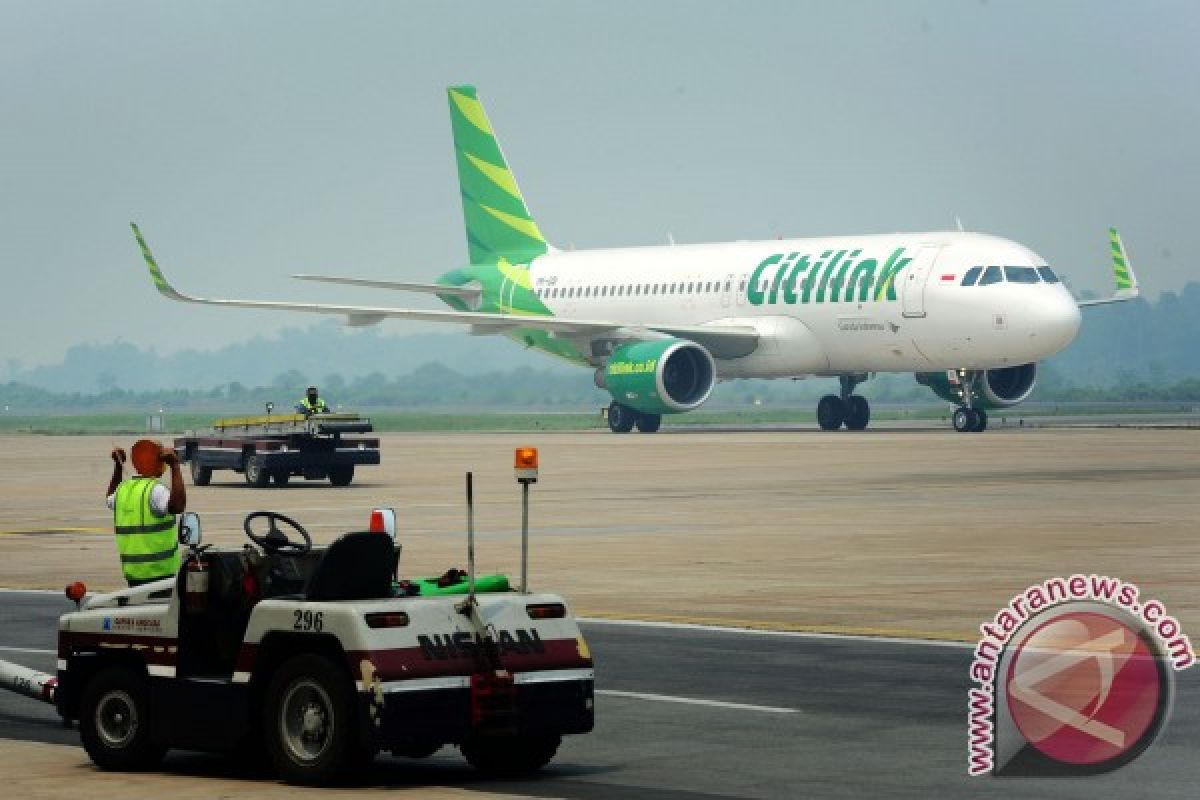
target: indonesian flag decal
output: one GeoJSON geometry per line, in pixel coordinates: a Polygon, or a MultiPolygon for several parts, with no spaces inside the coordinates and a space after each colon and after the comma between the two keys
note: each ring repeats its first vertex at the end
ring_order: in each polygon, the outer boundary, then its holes
{"type": "Polygon", "coordinates": [[[941,283],[953,283],[956,279],[956,274],[950,273],[943,273],[941,276],[941,283]]]}

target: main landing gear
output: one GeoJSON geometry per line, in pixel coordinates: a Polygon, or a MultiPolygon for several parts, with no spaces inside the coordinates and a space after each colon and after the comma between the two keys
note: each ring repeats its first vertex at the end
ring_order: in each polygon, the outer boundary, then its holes
{"type": "Polygon", "coordinates": [[[817,418],[820,428],[827,431],[836,430],[844,425],[847,430],[860,431],[866,429],[870,420],[870,406],[865,397],[853,394],[854,388],[860,383],[866,380],[867,375],[844,375],[839,377],[841,388],[840,395],[826,395],[820,399],[817,409],[817,418]]]}
{"type": "Polygon", "coordinates": [[[607,419],[610,430],[615,433],[628,433],[635,427],[642,433],[654,433],[659,430],[661,423],[661,415],[644,413],[618,403],[614,402],[608,407],[607,419]]]}

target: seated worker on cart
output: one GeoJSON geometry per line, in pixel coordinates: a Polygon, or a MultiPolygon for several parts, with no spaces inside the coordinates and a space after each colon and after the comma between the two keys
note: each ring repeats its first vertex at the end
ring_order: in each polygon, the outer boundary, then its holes
{"type": "Polygon", "coordinates": [[[313,386],[309,386],[303,399],[295,407],[296,412],[309,416],[316,414],[330,413],[330,410],[324,400],[319,397],[317,387],[313,386]]]}

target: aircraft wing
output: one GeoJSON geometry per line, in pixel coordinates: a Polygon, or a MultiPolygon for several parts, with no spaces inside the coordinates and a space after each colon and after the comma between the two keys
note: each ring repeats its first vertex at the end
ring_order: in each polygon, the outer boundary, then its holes
{"type": "Polygon", "coordinates": [[[293,278],[308,281],[405,291],[459,297],[470,300],[480,297],[482,289],[480,285],[450,286],[438,284],[388,281],[383,280],[304,274],[293,274],[293,278]]]}
{"type": "Polygon", "coordinates": [[[344,316],[350,326],[372,325],[386,319],[400,319],[468,325],[479,333],[501,333],[518,328],[534,328],[562,335],[590,338],[649,339],[671,336],[693,340],[709,349],[718,357],[735,357],[753,352],[760,334],[755,327],[722,325],[631,324],[600,320],[570,319],[550,316],[414,309],[388,307],[207,298],[181,293],[167,281],[136,224],[131,224],[133,231],[156,288],[162,295],[176,301],[230,307],[313,313],[344,316]]]}
{"type": "Polygon", "coordinates": [[[1140,291],[1137,279],[1127,255],[1123,242],[1116,228],[1110,228],[1109,233],[1113,272],[1116,290],[1110,297],[1092,300],[1078,301],[1078,305],[1083,308],[1128,301],[1136,298],[1140,295],[1140,291]]]}

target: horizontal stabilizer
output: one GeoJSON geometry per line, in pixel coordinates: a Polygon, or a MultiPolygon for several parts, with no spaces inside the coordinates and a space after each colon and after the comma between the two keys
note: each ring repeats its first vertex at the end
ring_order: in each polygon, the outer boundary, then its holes
{"type": "Polygon", "coordinates": [[[296,274],[291,277],[301,280],[335,284],[404,291],[459,297],[466,299],[478,299],[483,288],[478,284],[469,284],[462,286],[449,286],[438,284],[392,281],[306,274],[296,274]]]}

